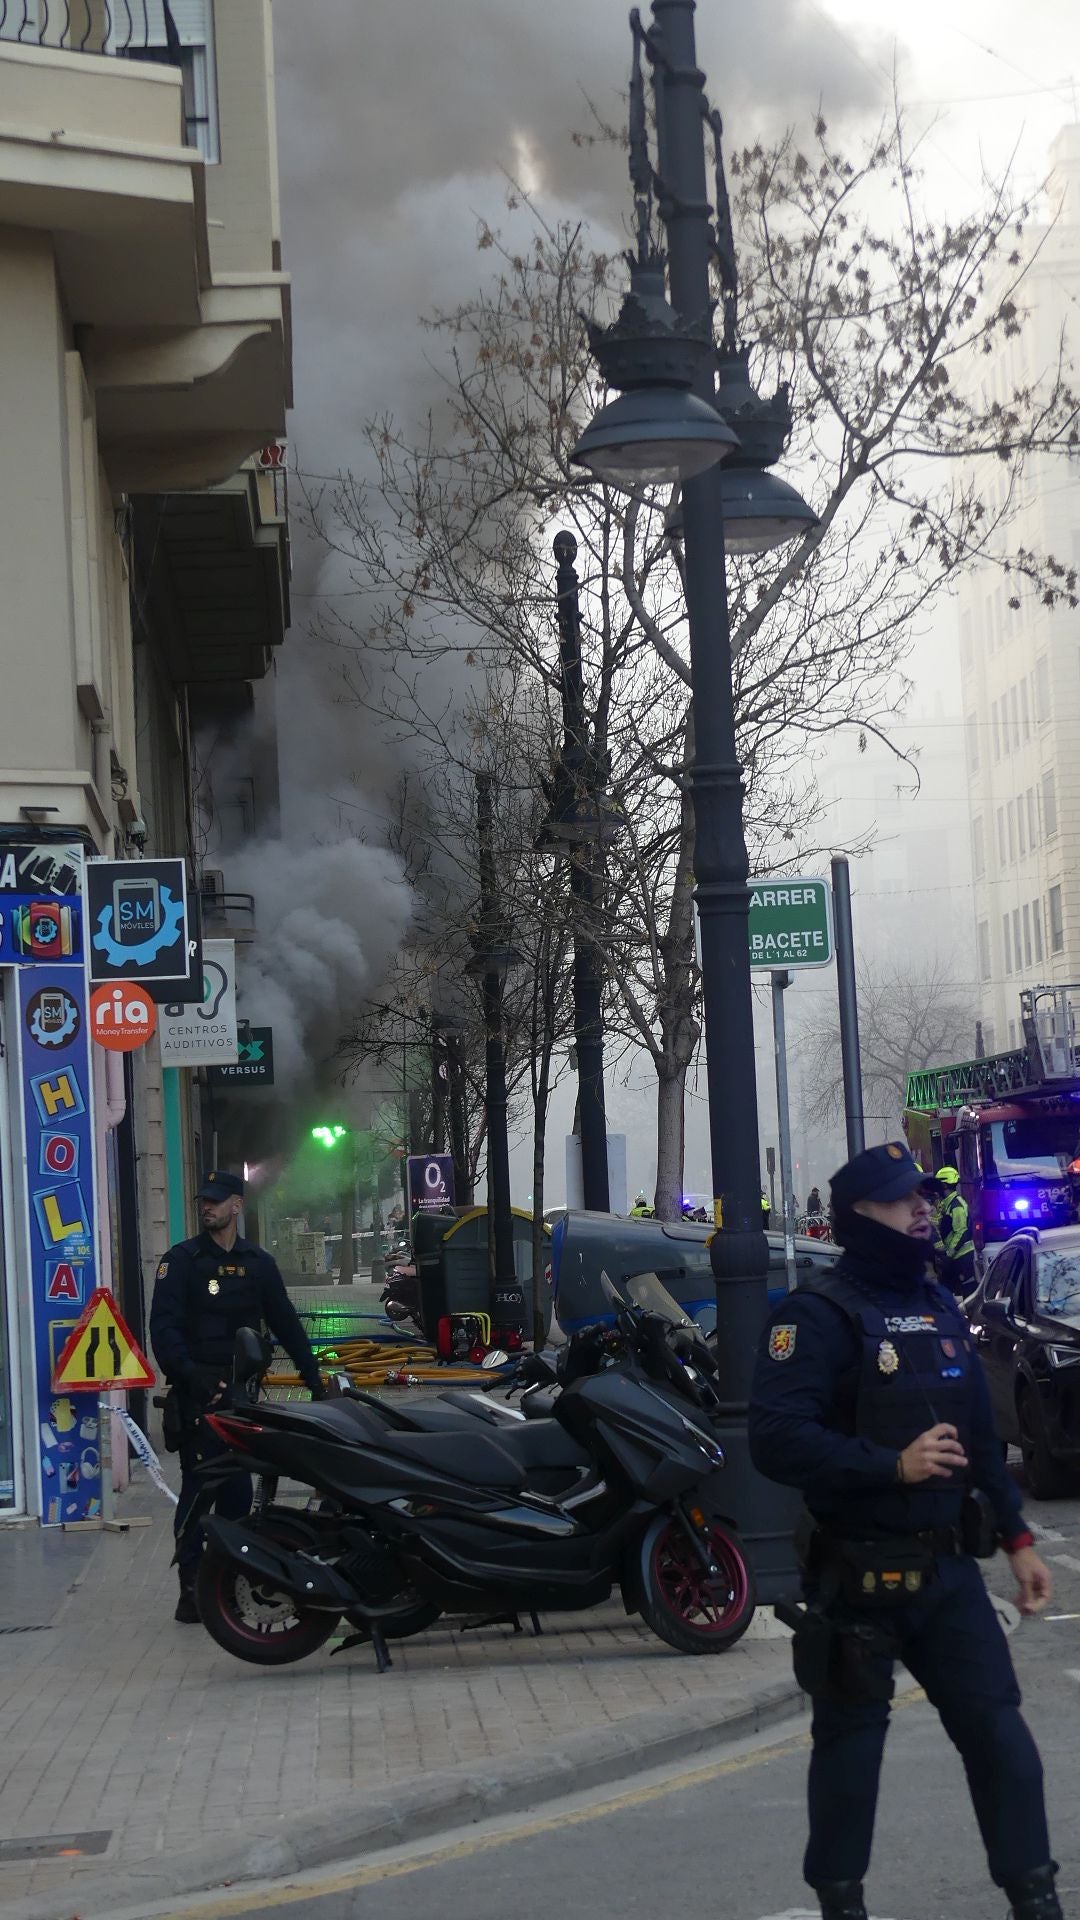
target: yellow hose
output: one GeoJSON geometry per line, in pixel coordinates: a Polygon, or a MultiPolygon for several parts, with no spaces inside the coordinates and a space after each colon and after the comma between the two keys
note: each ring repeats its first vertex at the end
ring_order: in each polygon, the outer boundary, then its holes
{"type": "MultiPolygon", "coordinates": [[[[316,1344],[315,1351],[320,1370],[324,1375],[345,1373],[353,1386],[368,1389],[387,1384],[389,1374],[400,1371],[425,1384],[451,1385],[475,1383],[480,1376],[490,1382],[493,1374],[472,1363],[453,1363],[440,1361],[433,1348],[422,1342],[391,1342],[355,1337],[335,1341],[326,1345],[316,1344]]],[[[283,1355],[266,1377],[267,1386],[273,1388],[294,1388],[302,1385],[301,1378],[283,1355]]]]}

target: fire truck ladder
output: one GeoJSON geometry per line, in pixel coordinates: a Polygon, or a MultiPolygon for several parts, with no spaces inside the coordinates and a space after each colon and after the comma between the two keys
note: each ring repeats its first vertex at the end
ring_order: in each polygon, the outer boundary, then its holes
{"type": "Polygon", "coordinates": [[[1049,1090],[1053,1083],[1074,1080],[1080,1075],[1080,1052],[1077,1029],[1080,994],[1079,985],[1029,988],[1021,992],[1021,1021],[1025,1044],[1021,1048],[937,1068],[931,1068],[908,1074],[905,1105],[908,1110],[936,1113],[955,1110],[974,1101],[1006,1098],[1012,1094],[1049,1090]]]}

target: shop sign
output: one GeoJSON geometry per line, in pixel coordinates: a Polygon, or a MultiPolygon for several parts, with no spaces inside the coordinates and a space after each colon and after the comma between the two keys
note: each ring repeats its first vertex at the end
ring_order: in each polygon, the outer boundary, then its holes
{"type": "Polygon", "coordinates": [[[0,843],[0,966],[59,961],[79,962],[82,958],[82,904],[78,887],[84,851],[78,844],[43,845],[35,843],[0,843]]]}
{"type": "Polygon", "coordinates": [[[251,1027],[238,1038],[238,1058],[235,1064],[210,1065],[207,1072],[208,1083],[215,1085],[254,1085],[269,1086],[274,1084],[273,1033],[271,1027],[251,1027]]]}
{"type": "Polygon", "coordinates": [[[84,1398],[80,1404],[52,1387],[56,1363],[96,1285],[96,1236],[89,1022],[82,968],[60,965],[23,965],[18,976],[18,1044],[26,1161],[26,1215],[34,1339],[34,1368],[44,1524],[56,1524],[96,1517],[102,1512],[96,1400],[84,1398]]]}
{"type": "Polygon", "coordinates": [[[157,1007],[145,988],[135,982],[118,982],[93,989],[89,1003],[91,1035],[96,1044],[109,1051],[132,1052],[147,1044],[157,1026],[157,1007]]]}
{"type": "Polygon", "coordinates": [[[201,1000],[190,1004],[168,1002],[162,1006],[159,1023],[162,1064],[168,1066],[201,1066],[220,1063],[236,1063],[238,1058],[235,942],[210,940],[203,943],[203,988],[201,1000]]]}
{"type": "Polygon", "coordinates": [[[184,860],[113,861],[92,859],[86,866],[86,905],[88,968],[91,985],[126,979],[147,982],[187,981],[190,965],[186,870],[184,860]]]}
{"type": "Polygon", "coordinates": [[[407,1162],[407,1175],[410,1216],[417,1212],[445,1212],[454,1206],[454,1169],[452,1156],[430,1154],[409,1156],[407,1162]]]}

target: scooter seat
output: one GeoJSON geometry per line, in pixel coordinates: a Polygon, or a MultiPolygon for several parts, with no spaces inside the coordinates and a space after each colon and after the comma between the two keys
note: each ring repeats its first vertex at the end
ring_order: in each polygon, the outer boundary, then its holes
{"type": "Polygon", "coordinates": [[[590,1456],[554,1418],[537,1419],[516,1423],[511,1428],[499,1429],[499,1444],[519,1462],[526,1474],[541,1470],[584,1469],[593,1465],[590,1456]]]}
{"type": "Polygon", "coordinates": [[[528,1470],[524,1462],[513,1456],[505,1446],[502,1430],[498,1438],[480,1422],[463,1421],[453,1430],[425,1433],[394,1432],[385,1434],[379,1444],[379,1450],[452,1479],[463,1480],[475,1486],[518,1489],[526,1483],[528,1470]]]}

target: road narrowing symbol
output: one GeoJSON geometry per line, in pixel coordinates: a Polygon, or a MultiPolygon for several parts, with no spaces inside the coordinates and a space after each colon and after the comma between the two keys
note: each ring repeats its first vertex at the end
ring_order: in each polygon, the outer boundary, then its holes
{"type": "Polygon", "coordinates": [[[155,1376],[107,1289],[98,1287],[93,1293],[57,1359],[53,1377],[53,1389],[71,1392],[103,1390],[118,1387],[147,1387],[155,1384],[155,1376]]]}

